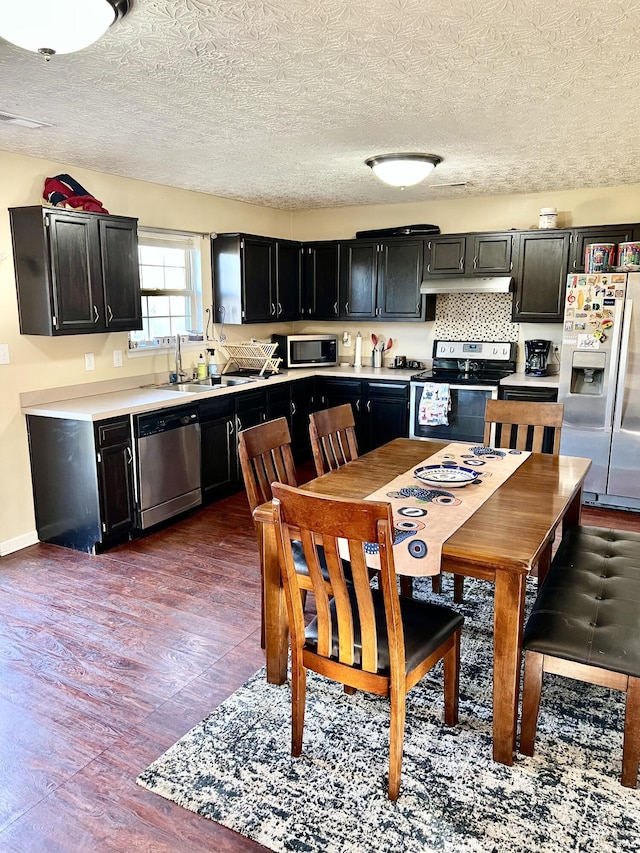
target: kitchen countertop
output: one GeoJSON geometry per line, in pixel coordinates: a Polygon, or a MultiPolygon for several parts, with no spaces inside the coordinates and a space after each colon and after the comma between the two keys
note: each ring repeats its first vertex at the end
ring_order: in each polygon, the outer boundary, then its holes
{"type": "MultiPolygon", "coordinates": [[[[242,385],[225,387],[211,386],[211,390],[194,392],[178,392],[152,384],[153,377],[132,377],[127,380],[114,380],[27,393],[21,396],[22,414],[83,421],[98,421],[120,416],[147,412],[211,399],[254,389],[265,388],[284,382],[316,376],[342,377],[372,380],[379,379],[408,381],[417,370],[411,369],[336,366],[328,368],[301,368],[285,371],[271,377],[242,385]]],[[[501,381],[501,385],[517,386],[558,387],[558,376],[532,377],[519,372],[501,381]]]]}
{"type": "Polygon", "coordinates": [[[520,387],[525,386],[543,388],[553,388],[557,389],[559,384],[559,374],[554,374],[542,377],[531,376],[522,372],[517,372],[500,381],[500,386],[518,386],[520,387]]]}

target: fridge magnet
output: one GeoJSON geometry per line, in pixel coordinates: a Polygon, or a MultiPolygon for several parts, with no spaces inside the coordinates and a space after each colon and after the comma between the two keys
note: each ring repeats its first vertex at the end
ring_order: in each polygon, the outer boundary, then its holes
{"type": "Polygon", "coordinates": [[[611,278],[611,282],[614,284],[624,284],[626,279],[624,274],[620,274],[616,275],[612,275],[611,278]]]}
{"type": "Polygon", "coordinates": [[[567,302],[569,305],[573,304],[576,300],[576,296],[572,293],[570,292],[567,296],[567,302]]]}
{"type": "Polygon", "coordinates": [[[587,328],[586,327],[585,323],[580,322],[576,322],[574,326],[574,330],[577,331],[583,331],[587,328]]]}
{"type": "Polygon", "coordinates": [[[596,311],[596,312],[601,310],[601,303],[596,301],[591,302],[591,310],[596,311]]]}
{"type": "Polygon", "coordinates": [[[602,330],[598,329],[594,331],[593,336],[599,343],[603,343],[606,339],[606,336],[602,330]]]}
{"type": "Polygon", "coordinates": [[[605,298],[602,303],[606,306],[614,306],[615,304],[615,299],[613,298],[605,298]]]}
{"type": "Polygon", "coordinates": [[[574,325],[572,321],[566,321],[564,325],[564,330],[567,331],[573,331],[574,327],[574,325]]]}
{"type": "Polygon", "coordinates": [[[566,312],[566,318],[573,318],[574,316],[574,308],[568,308],[566,312]]]}
{"type": "Polygon", "coordinates": [[[613,321],[614,320],[605,318],[602,322],[602,329],[604,330],[608,330],[612,328],[613,326],[613,321]]]}
{"type": "Polygon", "coordinates": [[[599,349],[600,345],[600,340],[591,334],[579,334],[577,340],[577,348],[581,350],[594,350],[599,349]]]}
{"type": "Polygon", "coordinates": [[[615,298],[623,298],[624,294],[624,292],[622,289],[618,289],[616,290],[615,291],[615,298]]]}

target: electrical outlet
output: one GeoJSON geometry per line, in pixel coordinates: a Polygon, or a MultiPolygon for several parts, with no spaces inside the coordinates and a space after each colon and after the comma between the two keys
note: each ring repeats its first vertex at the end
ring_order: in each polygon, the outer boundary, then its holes
{"type": "Polygon", "coordinates": [[[85,371],[93,371],[95,368],[95,360],[94,353],[85,353],[84,357],[85,361],[85,371]]]}
{"type": "Polygon", "coordinates": [[[9,344],[0,344],[0,364],[10,364],[9,349],[9,344]]]}
{"type": "Polygon", "coordinates": [[[116,349],[113,352],[113,367],[123,367],[123,354],[122,350],[116,349]]]}

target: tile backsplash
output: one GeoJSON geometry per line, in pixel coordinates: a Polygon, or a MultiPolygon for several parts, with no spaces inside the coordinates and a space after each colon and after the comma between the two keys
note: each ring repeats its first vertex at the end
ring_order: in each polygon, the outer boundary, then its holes
{"type": "Polygon", "coordinates": [[[509,293],[496,293],[474,294],[457,293],[437,295],[436,309],[433,336],[436,340],[467,340],[471,329],[475,339],[491,341],[519,341],[519,324],[511,322],[513,294],[509,293]]]}

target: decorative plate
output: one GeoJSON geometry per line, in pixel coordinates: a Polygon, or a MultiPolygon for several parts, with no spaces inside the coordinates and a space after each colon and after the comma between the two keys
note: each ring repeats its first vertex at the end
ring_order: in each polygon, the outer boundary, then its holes
{"type": "Polygon", "coordinates": [[[414,470],[414,476],[420,480],[429,484],[437,486],[445,486],[449,488],[463,487],[475,481],[478,477],[478,472],[468,468],[456,465],[448,465],[430,465],[420,467],[414,470]]]}

